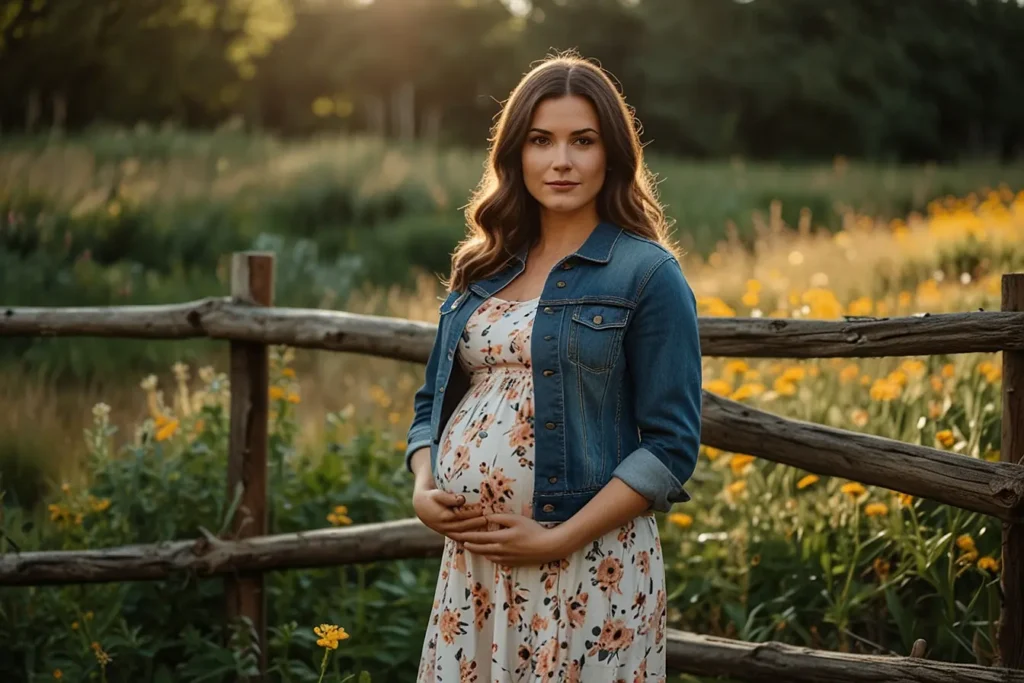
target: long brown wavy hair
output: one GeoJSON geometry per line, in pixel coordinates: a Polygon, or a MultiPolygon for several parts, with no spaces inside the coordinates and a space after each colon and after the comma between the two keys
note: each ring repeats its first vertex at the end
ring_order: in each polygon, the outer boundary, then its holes
{"type": "Polygon", "coordinates": [[[640,236],[659,242],[679,259],[680,253],[669,239],[667,221],[657,197],[654,176],[645,165],[639,135],[641,128],[631,108],[603,69],[571,50],[548,56],[526,74],[513,90],[491,131],[486,169],[465,210],[467,233],[452,255],[451,277],[446,284],[448,291],[464,291],[471,283],[491,276],[502,269],[519,249],[528,243],[531,247],[540,236],[539,203],[528,193],[523,177],[521,154],[536,107],[545,99],[573,95],[587,98],[596,110],[606,151],[607,176],[597,198],[598,217],[640,236]]]}

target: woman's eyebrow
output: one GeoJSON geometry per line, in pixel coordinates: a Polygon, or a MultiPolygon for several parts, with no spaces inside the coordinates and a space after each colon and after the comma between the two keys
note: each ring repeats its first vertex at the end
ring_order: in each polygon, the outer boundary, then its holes
{"type": "MultiPolygon", "coordinates": [[[[582,134],[586,132],[592,132],[596,134],[599,134],[597,130],[587,127],[589,128],[585,128],[573,131],[569,134],[573,136],[582,134]]],[[[533,132],[535,131],[549,136],[553,135],[553,132],[538,128],[532,128],[527,132],[533,132]]]]}

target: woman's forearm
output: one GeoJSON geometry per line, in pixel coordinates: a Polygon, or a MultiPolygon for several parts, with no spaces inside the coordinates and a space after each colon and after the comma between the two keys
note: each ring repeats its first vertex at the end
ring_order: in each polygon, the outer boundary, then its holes
{"type": "Polygon", "coordinates": [[[569,519],[556,527],[552,528],[552,532],[558,535],[560,547],[564,547],[566,555],[586,546],[598,538],[611,531],[620,527],[648,510],[652,503],[617,477],[612,477],[610,481],[582,508],[569,519]]]}
{"type": "Polygon", "coordinates": [[[425,447],[419,449],[413,453],[410,459],[410,465],[415,477],[414,484],[414,488],[418,490],[431,490],[437,488],[431,471],[430,452],[429,448],[425,447]]]}

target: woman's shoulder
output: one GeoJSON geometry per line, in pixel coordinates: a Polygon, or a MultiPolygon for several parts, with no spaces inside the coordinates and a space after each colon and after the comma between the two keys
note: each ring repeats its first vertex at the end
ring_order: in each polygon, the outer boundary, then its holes
{"type": "Polygon", "coordinates": [[[637,270],[642,273],[650,271],[669,260],[678,262],[676,254],[670,249],[660,242],[626,230],[622,230],[616,251],[622,266],[637,270]]]}

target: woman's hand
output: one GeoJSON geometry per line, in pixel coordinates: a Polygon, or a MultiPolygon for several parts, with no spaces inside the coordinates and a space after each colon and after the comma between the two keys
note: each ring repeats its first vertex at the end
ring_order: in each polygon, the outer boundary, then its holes
{"type": "Polygon", "coordinates": [[[467,531],[454,535],[452,539],[462,542],[466,550],[482,556],[493,562],[507,566],[542,564],[561,559],[571,554],[572,549],[563,542],[557,528],[547,528],[528,517],[516,514],[486,514],[484,520],[500,524],[503,528],[491,531],[467,531]]]}
{"type": "Polygon", "coordinates": [[[417,487],[413,494],[413,505],[417,516],[426,526],[439,533],[457,540],[455,534],[483,528],[487,522],[480,506],[458,507],[465,503],[465,496],[446,492],[436,488],[428,489],[417,487]]]}

